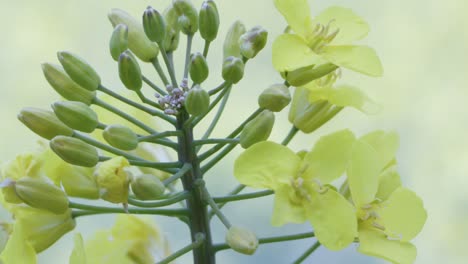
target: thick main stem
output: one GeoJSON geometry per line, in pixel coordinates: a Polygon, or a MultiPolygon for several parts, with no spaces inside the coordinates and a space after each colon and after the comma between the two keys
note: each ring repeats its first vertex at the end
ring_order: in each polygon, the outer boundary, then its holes
{"type": "Polygon", "coordinates": [[[215,257],[214,252],[212,249],[212,240],[207,207],[203,200],[203,194],[200,189],[194,184],[196,180],[202,178],[202,172],[200,168],[200,163],[193,144],[193,130],[191,126],[184,126],[189,117],[187,113],[184,110],[178,115],[176,129],[182,131],[183,135],[178,136],[179,145],[178,156],[179,161],[183,163],[188,163],[192,165],[192,168],[185,175],[182,179],[183,186],[185,190],[191,193],[190,197],[187,200],[187,208],[190,210],[189,223],[192,241],[196,242],[196,235],[201,233],[205,235],[205,238],[201,246],[193,249],[194,264],[215,264],[215,257]]]}

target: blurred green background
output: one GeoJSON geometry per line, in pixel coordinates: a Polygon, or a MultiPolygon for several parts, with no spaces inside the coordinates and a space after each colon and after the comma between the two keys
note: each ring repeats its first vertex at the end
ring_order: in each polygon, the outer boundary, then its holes
{"type": "MultiPolygon", "coordinates": [[[[351,8],[369,22],[373,31],[363,42],[375,48],[381,57],[385,70],[384,78],[373,79],[344,71],[342,80],[360,87],[384,107],[378,115],[368,117],[354,110],[346,110],[312,136],[298,136],[290,145],[297,150],[310,147],[319,136],[337,129],[349,127],[359,135],[378,128],[399,131],[401,146],[398,154],[399,168],[405,184],[416,191],[423,199],[429,215],[425,228],[415,241],[419,251],[416,263],[467,263],[468,221],[468,142],[465,138],[468,133],[467,88],[468,36],[465,29],[468,25],[466,0],[429,1],[417,0],[409,1],[319,0],[312,2],[312,11],[315,15],[329,5],[340,5],[351,8]]],[[[67,50],[80,54],[100,73],[104,84],[115,89],[122,89],[117,73],[117,66],[108,53],[108,41],[112,29],[106,15],[111,8],[119,7],[139,18],[146,6],[151,5],[161,11],[170,0],[135,1],[113,0],[88,0],[74,1],[52,0],[33,1],[29,0],[0,1],[0,90],[0,118],[2,125],[0,132],[0,161],[5,161],[24,151],[35,149],[38,138],[16,120],[16,115],[23,106],[47,107],[58,98],[42,76],[40,62],[56,61],[56,51],[67,50]]],[[[221,125],[215,135],[224,136],[256,108],[257,95],[270,84],[281,81],[271,66],[271,42],[285,26],[284,20],[275,9],[271,0],[225,0],[217,1],[221,16],[220,36],[212,46],[209,56],[209,62],[212,69],[207,87],[213,87],[221,82],[220,69],[222,39],[229,25],[236,19],[241,19],[249,27],[262,24],[270,32],[267,48],[246,67],[246,78],[236,86],[221,125]]],[[[272,206],[271,199],[267,198],[252,202],[227,206],[227,214],[234,223],[250,227],[261,236],[311,229],[308,225],[289,225],[275,230],[268,225],[272,206]]],[[[278,245],[263,245],[253,258],[226,252],[219,254],[219,263],[285,263],[299,255],[309,246],[312,239],[278,245]]],[[[304,263],[381,263],[381,261],[355,253],[355,245],[337,254],[322,248],[304,263]]],[[[220,194],[236,185],[231,173],[234,154],[217,167],[208,178],[210,187],[220,194]]],[[[73,236],[69,234],[40,256],[40,263],[67,263],[73,236]]],[[[175,250],[187,244],[187,229],[171,219],[156,218],[175,250]]],[[[77,230],[89,238],[95,229],[110,227],[113,216],[80,218],[77,230]]],[[[279,140],[290,127],[283,113],[279,118],[272,138],[279,140]]],[[[224,234],[222,227],[215,221],[215,240],[222,241],[224,234]]],[[[144,66],[146,74],[155,78],[155,73],[150,67],[144,66]]],[[[176,56],[176,67],[182,65],[182,53],[176,56]]],[[[201,51],[203,42],[198,39],[193,47],[201,51]]],[[[177,263],[190,263],[188,254],[177,263]]],[[[201,0],[195,1],[198,7],[201,0]]]]}

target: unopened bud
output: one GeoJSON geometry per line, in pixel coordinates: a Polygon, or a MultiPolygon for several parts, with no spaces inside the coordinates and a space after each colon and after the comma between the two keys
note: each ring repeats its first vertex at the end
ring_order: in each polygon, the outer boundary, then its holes
{"type": "Polygon", "coordinates": [[[88,105],[92,102],[96,95],[96,91],[90,91],[82,87],[72,80],[64,71],[62,67],[48,63],[42,64],[42,69],[45,77],[49,83],[54,89],[58,93],[63,97],[68,100],[75,101],[79,101],[84,103],[88,105]]]}
{"type": "Polygon", "coordinates": [[[159,178],[154,175],[148,174],[143,174],[134,178],[131,183],[131,187],[133,192],[138,199],[143,200],[155,200],[159,198],[163,195],[165,191],[165,187],[159,178]]]}
{"type": "Polygon", "coordinates": [[[103,132],[103,136],[106,141],[112,146],[124,150],[133,150],[137,148],[138,144],[138,136],[129,128],[125,126],[121,125],[111,125],[106,127],[106,128],[103,132]]]}
{"type": "Polygon", "coordinates": [[[150,6],[148,6],[143,15],[143,27],[147,37],[152,41],[153,41],[159,44],[163,42],[164,38],[165,38],[166,28],[165,22],[163,16],[156,10],[150,6]]]}
{"type": "Polygon", "coordinates": [[[109,47],[112,58],[116,61],[118,61],[120,54],[127,50],[128,48],[128,27],[124,24],[118,24],[114,29],[109,43],[109,47]]]}
{"type": "Polygon", "coordinates": [[[58,102],[55,102],[52,107],[57,117],[65,124],[69,127],[76,130],[89,133],[93,132],[98,125],[98,117],[96,113],[90,107],[85,104],[81,102],[71,101],[62,101],[58,102]]]}
{"type": "Polygon", "coordinates": [[[185,34],[189,35],[193,35],[198,29],[198,15],[197,11],[193,5],[189,0],[173,0],[173,6],[178,16],[178,22],[181,31],[185,34]]]}
{"type": "Polygon", "coordinates": [[[339,67],[331,63],[321,64],[323,65],[317,66],[313,65],[304,67],[293,71],[286,74],[286,79],[288,83],[295,87],[302,86],[313,81],[322,77],[336,70],[339,67]]]}
{"type": "Polygon", "coordinates": [[[233,23],[229,29],[224,42],[223,49],[224,56],[222,57],[226,59],[231,56],[241,58],[241,56],[239,42],[240,37],[246,32],[246,30],[245,25],[240,21],[238,20],[233,23]]]}
{"type": "Polygon", "coordinates": [[[262,92],[258,99],[258,103],[261,108],[264,108],[274,112],[279,112],[290,103],[291,97],[289,89],[283,84],[274,84],[269,87],[262,92]]]}
{"type": "Polygon", "coordinates": [[[225,239],[227,244],[234,250],[238,252],[243,254],[250,255],[254,254],[259,245],[258,240],[256,236],[252,231],[238,227],[234,226],[229,229],[225,239]]]}
{"type": "Polygon", "coordinates": [[[101,82],[100,76],[96,72],[88,63],[78,56],[67,51],[63,51],[57,53],[58,58],[65,71],[69,75],[72,80],[82,87],[88,90],[93,91],[97,89],[101,82]]]}
{"type": "Polygon", "coordinates": [[[38,135],[49,140],[53,138],[58,135],[72,136],[73,130],[67,126],[61,121],[57,117],[52,111],[45,110],[37,108],[27,107],[29,108],[23,108],[18,115],[18,119],[31,130],[38,135]]]}
{"type": "Polygon", "coordinates": [[[210,99],[208,92],[201,88],[198,85],[189,90],[188,94],[185,100],[185,108],[188,113],[194,116],[200,116],[206,113],[207,112],[209,107],[210,99]]]}
{"type": "Polygon", "coordinates": [[[68,200],[66,194],[58,187],[39,178],[34,178],[26,176],[27,177],[23,177],[15,182],[15,190],[18,196],[22,201],[30,206],[35,208],[42,209],[52,212],[56,214],[61,214],[65,212],[68,208],[68,200]]]}
{"type": "Polygon", "coordinates": [[[238,57],[230,56],[225,59],[223,65],[222,72],[222,76],[223,78],[226,82],[234,84],[238,82],[243,78],[244,70],[244,65],[243,61],[239,58],[238,57]]]}
{"type": "Polygon", "coordinates": [[[220,20],[219,22],[219,15],[217,7],[213,0],[208,0],[203,2],[199,14],[199,28],[200,34],[202,38],[209,42],[213,41],[216,37],[218,32],[220,20]]]}
{"type": "Polygon", "coordinates": [[[164,12],[164,19],[166,23],[166,30],[165,37],[163,42],[163,46],[166,52],[172,52],[176,50],[178,46],[179,42],[180,35],[179,32],[180,31],[178,23],[178,17],[176,12],[172,5],[170,5],[164,12]]]}
{"type": "Polygon", "coordinates": [[[208,78],[209,70],[208,65],[205,58],[204,57],[200,52],[198,52],[191,55],[190,66],[190,76],[192,80],[195,84],[200,84],[208,78]]]}
{"type": "Polygon", "coordinates": [[[114,27],[120,24],[125,24],[128,28],[128,48],[139,58],[143,61],[149,62],[156,58],[158,54],[159,50],[158,46],[154,43],[149,40],[146,35],[141,24],[134,18],[130,15],[124,11],[119,9],[112,9],[108,16],[110,21],[114,27]]]}
{"type": "Polygon", "coordinates": [[[256,143],[267,140],[272,130],[274,124],[275,118],[274,114],[270,110],[265,110],[252,120],[246,124],[240,136],[240,143],[243,148],[247,148],[256,143]]]}
{"type": "Polygon", "coordinates": [[[125,51],[120,55],[118,63],[119,75],[122,82],[128,89],[136,91],[141,89],[142,85],[142,76],[140,67],[137,61],[134,57],[129,51],[125,51]]]}
{"type": "Polygon", "coordinates": [[[307,88],[297,87],[294,93],[288,117],[289,121],[300,130],[305,133],[309,133],[313,131],[317,128],[317,120],[320,116],[320,112],[324,109],[326,110],[330,102],[321,100],[314,102],[313,103],[309,102],[309,91],[307,88]]]}
{"type": "Polygon", "coordinates": [[[98,153],[96,149],[81,140],[75,138],[64,136],[55,136],[50,142],[50,146],[53,151],[61,158],[65,161],[71,164],[86,167],[94,167],[98,163],[99,159],[98,153]]]}
{"type": "Polygon", "coordinates": [[[128,173],[124,169],[130,165],[124,157],[118,156],[106,161],[102,162],[98,168],[96,172],[96,177],[98,185],[100,189],[101,198],[107,201],[114,203],[124,203],[128,201],[129,182],[130,182],[128,173]]]}
{"type": "Polygon", "coordinates": [[[67,195],[74,197],[78,197],[88,199],[99,199],[99,189],[95,178],[93,174],[94,168],[88,168],[73,166],[70,164],[65,163],[59,165],[62,170],[63,175],[61,178],[61,183],[67,195]]]}
{"type": "Polygon", "coordinates": [[[255,57],[265,46],[267,41],[268,33],[264,28],[258,26],[253,28],[245,33],[240,37],[239,42],[240,52],[242,56],[249,59],[255,57]]]}

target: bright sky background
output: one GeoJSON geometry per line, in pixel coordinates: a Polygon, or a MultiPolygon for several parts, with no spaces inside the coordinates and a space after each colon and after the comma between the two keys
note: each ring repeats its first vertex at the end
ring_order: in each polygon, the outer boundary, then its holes
{"type": "MultiPolygon", "coordinates": [[[[423,231],[415,241],[419,252],[417,263],[466,263],[468,258],[466,247],[468,234],[468,115],[467,107],[468,37],[466,32],[468,7],[465,0],[430,1],[416,0],[369,1],[363,0],[316,0],[311,7],[314,14],[331,5],[340,5],[351,8],[370,23],[372,31],[363,42],[377,50],[385,67],[385,77],[373,80],[344,70],[342,79],[367,91],[384,109],[379,115],[369,117],[352,110],[346,110],[330,123],[311,136],[299,136],[290,145],[295,149],[309,148],[319,136],[347,126],[359,135],[378,128],[399,131],[401,141],[398,157],[400,171],[406,185],[415,190],[423,199],[430,216],[423,231]]],[[[108,53],[108,41],[112,29],[106,15],[111,8],[119,6],[139,18],[148,4],[162,10],[170,0],[137,1],[109,0],[95,1],[91,0],[73,1],[49,0],[36,1],[20,0],[12,1],[0,0],[0,22],[2,29],[0,40],[0,119],[3,125],[0,131],[0,162],[13,158],[15,154],[34,149],[37,138],[16,120],[16,115],[23,106],[47,107],[58,98],[42,76],[40,63],[47,61],[56,62],[55,51],[68,50],[79,54],[97,69],[106,85],[118,89],[123,87],[118,81],[117,67],[108,53]]],[[[213,87],[220,83],[221,44],[226,30],[235,19],[241,19],[249,27],[262,24],[269,32],[269,41],[265,50],[246,67],[246,77],[233,91],[233,99],[228,106],[230,112],[224,115],[223,126],[215,133],[221,137],[231,130],[256,108],[257,95],[266,87],[281,80],[271,67],[271,42],[285,26],[284,20],[274,8],[271,0],[217,0],[221,16],[221,36],[213,45],[208,59],[212,70],[207,86],[213,87]]],[[[268,198],[260,201],[229,207],[227,214],[234,222],[251,227],[260,235],[280,234],[292,230],[308,230],[309,226],[287,226],[279,230],[268,227],[272,203],[268,198]]],[[[302,253],[312,241],[289,243],[287,249],[281,245],[264,246],[258,251],[254,259],[233,254],[220,254],[220,263],[256,263],[260,259],[266,263],[284,263],[302,253]]],[[[381,263],[355,253],[353,247],[338,254],[322,249],[305,263],[381,263]]],[[[71,235],[67,236],[40,257],[41,263],[66,263],[72,246],[71,235]]],[[[235,186],[231,171],[234,154],[208,178],[212,187],[235,186]]],[[[186,230],[182,225],[173,225],[170,220],[157,218],[170,239],[174,249],[184,246],[186,230]]],[[[79,219],[77,230],[89,237],[94,229],[108,227],[113,217],[79,219]]],[[[272,138],[279,140],[289,128],[285,115],[280,115],[272,138]]],[[[219,241],[223,238],[222,228],[217,224],[215,238],[219,241]]],[[[149,76],[156,76],[150,67],[143,67],[149,76]]],[[[200,50],[203,43],[198,40],[194,46],[200,50]]],[[[181,53],[175,65],[182,66],[181,53]]],[[[178,263],[190,263],[186,256],[178,263]]]]}

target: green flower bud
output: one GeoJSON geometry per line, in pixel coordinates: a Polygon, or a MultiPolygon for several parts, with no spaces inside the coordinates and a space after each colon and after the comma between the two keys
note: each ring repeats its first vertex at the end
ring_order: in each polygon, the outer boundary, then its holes
{"type": "Polygon", "coordinates": [[[189,90],[189,91],[186,97],[185,102],[185,108],[188,113],[194,116],[200,116],[204,114],[208,111],[210,101],[210,97],[207,91],[204,90],[198,86],[198,85],[189,90]]]}
{"type": "Polygon", "coordinates": [[[243,78],[244,70],[244,65],[243,61],[239,58],[238,57],[230,56],[225,59],[223,65],[222,72],[222,76],[223,78],[226,82],[234,84],[238,82],[243,78]]]}
{"type": "Polygon", "coordinates": [[[202,38],[209,42],[213,41],[216,37],[218,32],[220,20],[219,22],[219,15],[217,7],[213,0],[208,0],[203,2],[199,14],[199,28],[200,34],[202,38]]]}
{"type": "Polygon", "coordinates": [[[120,54],[127,50],[128,48],[128,27],[124,24],[118,24],[114,29],[109,43],[109,47],[112,58],[116,61],[118,61],[120,54]]]}
{"type": "Polygon", "coordinates": [[[224,59],[225,59],[231,56],[241,58],[240,48],[239,41],[240,38],[246,31],[245,25],[240,21],[239,20],[235,22],[234,22],[229,29],[225,39],[223,47],[224,59]]]}
{"type": "Polygon", "coordinates": [[[336,70],[339,67],[330,63],[326,63],[328,64],[323,64],[316,67],[315,65],[308,66],[286,73],[286,81],[293,86],[297,87],[302,86],[313,81],[322,77],[336,70]]]}
{"type": "Polygon", "coordinates": [[[150,6],[148,6],[143,15],[143,27],[147,37],[152,41],[157,42],[155,43],[161,44],[165,38],[166,28],[165,22],[163,16],[156,10],[150,6]]]}
{"type": "Polygon", "coordinates": [[[246,124],[240,136],[240,143],[243,148],[247,148],[256,143],[267,140],[272,130],[274,124],[275,118],[274,114],[270,110],[265,110],[252,120],[246,124]]]}
{"type": "Polygon", "coordinates": [[[66,194],[58,187],[39,178],[34,178],[25,176],[15,182],[15,190],[19,198],[25,203],[32,207],[45,210],[52,212],[56,214],[61,214],[65,212],[68,208],[68,200],[66,194]]]}
{"type": "Polygon", "coordinates": [[[68,101],[62,101],[58,102],[55,102],[52,107],[57,117],[65,124],[70,128],[84,132],[91,133],[97,127],[99,123],[97,114],[88,106],[82,102],[68,101]]]}
{"type": "Polygon", "coordinates": [[[25,234],[27,234],[26,239],[31,245],[38,254],[51,246],[64,235],[75,228],[76,224],[75,220],[72,217],[72,213],[70,209],[61,214],[56,214],[41,210],[26,207],[16,210],[15,216],[17,223],[15,224],[21,224],[24,228],[25,234]]]}
{"type": "Polygon", "coordinates": [[[187,35],[193,35],[198,29],[198,14],[196,9],[193,5],[189,0],[173,0],[172,4],[178,16],[178,24],[182,32],[187,35]]]}
{"type": "Polygon", "coordinates": [[[149,174],[143,174],[134,178],[131,183],[131,187],[133,192],[138,199],[143,200],[155,200],[161,197],[164,193],[166,188],[159,178],[153,175],[149,174]]]}
{"type": "Polygon", "coordinates": [[[92,102],[96,95],[96,91],[90,91],[82,87],[73,81],[64,71],[62,67],[47,63],[42,64],[42,69],[45,77],[49,83],[54,89],[58,93],[63,97],[68,100],[75,101],[79,101],[84,103],[88,105],[92,102]]]}
{"type": "Polygon", "coordinates": [[[112,9],[108,16],[110,21],[114,27],[120,24],[125,24],[128,28],[128,48],[139,58],[143,61],[149,62],[156,58],[158,54],[159,50],[158,46],[154,43],[149,40],[146,35],[141,24],[134,18],[130,15],[124,11],[119,9],[112,9]]]}
{"type": "Polygon", "coordinates": [[[50,111],[37,108],[27,107],[29,108],[23,108],[18,115],[18,119],[31,130],[38,135],[49,140],[53,138],[58,135],[72,136],[73,130],[65,125],[62,121],[60,121],[54,113],[50,111]]]}
{"type": "Polygon", "coordinates": [[[125,126],[119,125],[111,125],[106,127],[106,128],[103,132],[103,136],[106,141],[112,146],[124,150],[133,150],[137,148],[138,144],[138,136],[129,128],[125,126]]]}
{"type": "Polygon", "coordinates": [[[199,84],[206,80],[207,76],[208,78],[209,70],[208,65],[205,58],[204,57],[200,52],[198,52],[191,55],[190,66],[189,64],[190,70],[190,75],[192,80],[195,84],[199,84]]]}
{"type": "Polygon", "coordinates": [[[118,63],[119,72],[119,76],[122,82],[128,89],[133,90],[140,90],[142,86],[142,76],[140,67],[137,61],[134,57],[129,51],[125,51],[120,55],[118,63]]]}
{"type": "Polygon", "coordinates": [[[225,238],[227,244],[234,250],[238,252],[243,254],[250,255],[254,254],[259,245],[258,240],[255,234],[249,230],[234,226],[229,228],[228,232],[225,238]]]}
{"type": "Polygon", "coordinates": [[[309,103],[309,90],[306,88],[297,87],[295,90],[292,101],[288,117],[289,121],[300,130],[305,133],[309,133],[313,131],[317,128],[318,119],[321,115],[320,112],[323,113],[323,109],[328,110],[330,105],[327,101],[320,100],[313,103],[309,103]]]}
{"type": "Polygon", "coordinates": [[[176,50],[178,46],[179,42],[180,35],[179,32],[180,31],[178,23],[178,17],[176,12],[172,5],[170,5],[164,12],[163,16],[166,23],[166,30],[165,37],[163,42],[163,46],[167,53],[168,52],[172,52],[176,50]]]}
{"type": "Polygon", "coordinates": [[[64,136],[57,136],[50,141],[50,146],[53,151],[61,158],[65,161],[71,164],[86,167],[94,167],[98,163],[99,159],[98,153],[96,149],[81,140],[75,138],[64,136]]]}
{"type": "Polygon", "coordinates": [[[97,185],[96,179],[93,174],[94,168],[89,168],[74,166],[67,163],[63,163],[58,166],[63,171],[64,175],[62,176],[61,181],[63,187],[68,196],[77,197],[88,199],[99,199],[99,189],[97,185]]]}
{"type": "Polygon", "coordinates": [[[269,87],[262,92],[258,99],[258,103],[261,108],[264,108],[274,112],[279,112],[290,103],[291,99],[290,91],[289,91],[288,87],[283,84],[274,84],[269,87]]]}
{"type": "Polygon", "coordinates": [[[263,27],[257,26],[248,31],[241,36],[239,40],[240,53],[246,58],[254,58],[265,46],[267,41],[268,33],[263,27]]]}
{"type": "Polygon", "coordinates": [[[56,53],[61,64],[66,72],[74,82],[86,89],[91,91],[95,91],[97,89],[101,82],[100,76],[96,72],[88,63],[76,55],[65,51],[56,53]]]}

